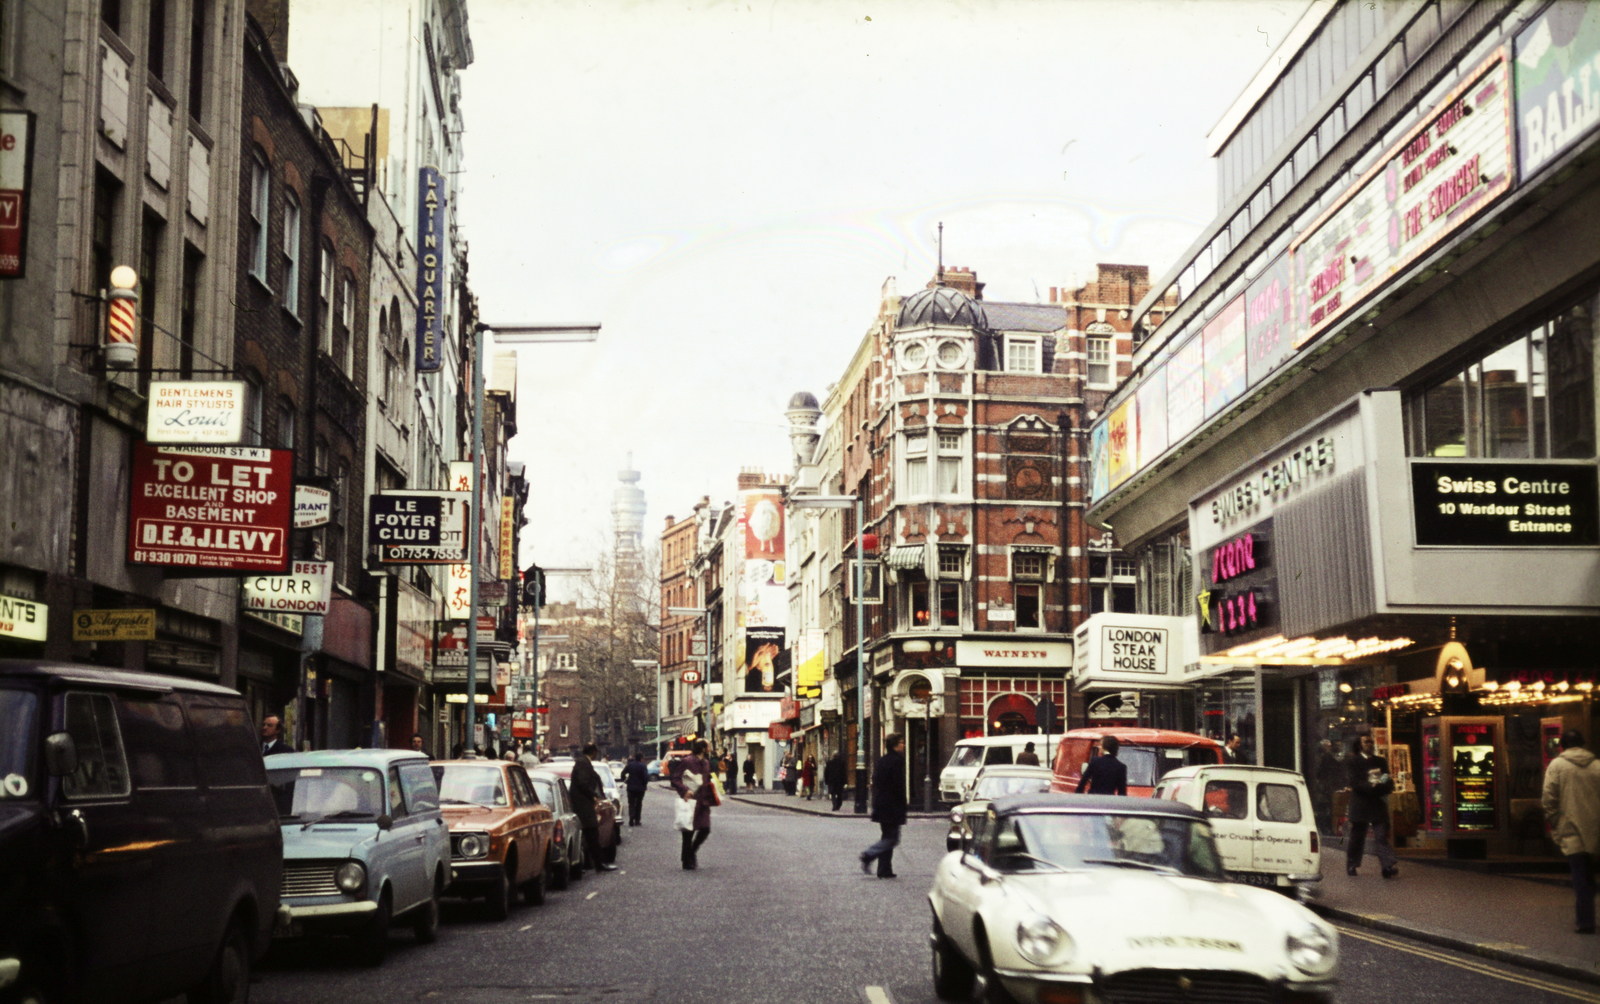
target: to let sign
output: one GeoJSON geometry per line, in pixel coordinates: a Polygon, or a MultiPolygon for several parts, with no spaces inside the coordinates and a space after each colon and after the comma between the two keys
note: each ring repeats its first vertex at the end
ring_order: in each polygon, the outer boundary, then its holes
{"type": "Polygon", "coordinates": [[[21,278],[25,276],[28,226],[29,190],[31,179],[31,160],[34,113],[18,110],[0,111],[0,279],[21,278]]]}
{"type": "Polygon", "coordinates": [[[243,447],[164,447],[142,442],[134,444],[131,479],[128,562],[134,564],[213,570],[219,572],[287,571],[288,562],[287,538],[292,524],[293,451],[243,447]]]}

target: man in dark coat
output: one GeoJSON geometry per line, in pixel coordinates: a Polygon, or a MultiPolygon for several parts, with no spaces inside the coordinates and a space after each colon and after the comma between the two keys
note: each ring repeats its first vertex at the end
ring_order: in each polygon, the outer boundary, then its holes
{"type": "Polygon", "coordinates": [[[1080,793],[1127,796],[1127,767],[1117,756],[1120,744],[1116,736],[1103,736],[1100,744],[1102,755],[1091,760],[1084,770],[1075,791],[1080,793]]]}
{"type": "Polygon", "coordinates": [[[598,747],[592,743],[584,746],[580,755],[576,757],[569,782],[569,791],[573,805],[573,810],[579,821],[587,860],[591,869],[597,871],[610,871],[618,869],[615,864],[604,863],[599,842],[598,801],[605,797],[603,785],[590,760],[599,755],[598,747]]]}
{"type": "Polygon", "coordinates": [[[1390,840],[1390,821],[1387,796],[1395,789],[1386,760],[1375,755],[1375,745],[1371,735],[1362,735],[1353,743],[1352,757],[1347,766],[1351,792],[1347,813],[1349,836],[1347,844],[1347,874],[1355,876],[1363,858],[1367,833],[1371,830],[1375,852],[1379,859],[1382,876],[1387,879],[1398,875],[1397,859],[1390,840]]]}
{"type": "Polygon", "coordinates": [[[704,740],[695,740],[690,756],[675,759],[670,768],[670,783],[679,798],[695,802],[692,829],[682,831],[681,863],[684,870],[697,870],[697,851],[709,836],[711,825],[711,808],[718,800],[711,777],[712,766],[706,758],[708,743],[704,740]]]}
{"type": "Polygon", "coordinates": [[[874,770],[872,780],[871,819],[880,824],[881,838],[859,855],[863,873],[871,874],[872,861],[877,860],[877,877],[881,879],[897,878],[892,865],[893,850],[899,842],[901,829],[906,821],[907,799],[905,781],[904,736],[892,732],[885,737],[885,754],[879,758],[874,770]]]}
{"type": "Polygon", "coordinates": [[[263,719],[261,731],[262,750],[263,756],[294,752],[293,747],[283,739],[282,734],[280,719],[274,716],[270,716],[263,719]]]}
{"type": "Polygon", "coordinates": [[[1025,744],[1024,751],[1018,755],[1015,762],[1019,765],[1025,765],[1040,766],[1040,759],[1035,749],[1035,743],[1030,741],[1025,744]]]}
{"type": "Polygon", "coordinates": [[[838,811],[841,806],[844,794],[846,771],[845,757],[841,751],[831,757],[824,768],[823,780],[832,799],[832,811],[838,811]]]}
{"type": "Polygon", "coordinates": [[[642,804],[649,782],[647,769],[642,754],[636,754],[623,767],[622,774],[628,797],[629,807],[629,826],[641,825],[642,804]]]}

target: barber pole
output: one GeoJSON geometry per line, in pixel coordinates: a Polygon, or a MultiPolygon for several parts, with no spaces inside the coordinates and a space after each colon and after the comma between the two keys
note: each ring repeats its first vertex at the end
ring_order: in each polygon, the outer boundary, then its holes
{"type": "Polygon", "coordinates": [[[111,273],[107,319],[105,347],[107,365],[118,368],[131,368],[137,363],[138,351],[136,304],[139,296],[134,289],[139,280],[134,270],[126,266],[120,266],[111,273]]]}

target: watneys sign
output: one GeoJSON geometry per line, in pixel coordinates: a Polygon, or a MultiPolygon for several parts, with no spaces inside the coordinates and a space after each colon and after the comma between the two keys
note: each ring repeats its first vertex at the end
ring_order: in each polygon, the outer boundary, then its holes
{"type": "Polygon", "coordinates": [[[292,521],[293,451],[242,447],[160,447],[141,442],[134,445],[131,478],[128,563],[223,572],[287,571],[288,537],[292,521]]]}

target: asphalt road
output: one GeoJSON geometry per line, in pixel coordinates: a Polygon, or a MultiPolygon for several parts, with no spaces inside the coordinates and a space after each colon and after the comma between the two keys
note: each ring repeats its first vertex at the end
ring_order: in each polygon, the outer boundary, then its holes
{"type": "MultiPolygon", "coordinates": [[[[681,870],[668,790],[654,786],[645,801],[645,826],[627,830],[617,872],[587,876],[563,892],[550,892],[543,907],[520,906],[506,923],[489,923],[477,903],[447,902],[439,940],[432,946],[415,945],[408,930],[392,932],[390,958],[376,970],[357,966],[339,940],[279,943],[261,966],[251,993],[254,1004],[521,1004],[713,1004],[936,1004],[928,977],[926,893],[943,846],[944,822],[914,819],[906,828],[895,866],[900,879],[882,880],[862,875],[855,855],[876,837],[877,826],[848,815],[821,818],[733,802],[714,811],[713,830],[694,872],[681,870]]],[[[1500,1000],[1531,1004],[1600,1000],[1600,986],[1579,984],[1362,929],[1344,929],[1341,1002],[1460,1004],[1464,1000],[1500,1000]]]]}

